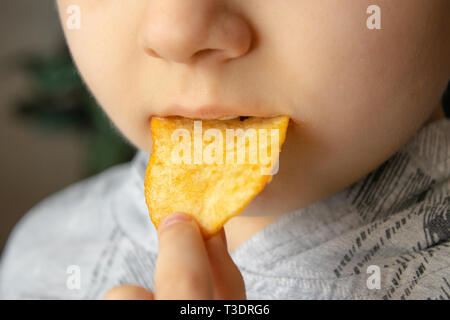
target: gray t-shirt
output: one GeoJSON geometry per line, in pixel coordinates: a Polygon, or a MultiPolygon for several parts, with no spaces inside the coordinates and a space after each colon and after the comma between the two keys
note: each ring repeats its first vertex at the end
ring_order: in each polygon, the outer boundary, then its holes
{"type": "MultiPolygon", "coordinates": [[[[347,188],[309,206],[281,216],[249,239],[232,253],[232,257],[244,276],[248,299],[450,299],[450,119],[440,119],[420,129],[414,137],[381,166],[347,188]]],[[[154,267],[158,249],[156,231],[149,218],[144,198],[143,178],[149,155],[140,151],[131,163],[117,166],[89,179],[77,183],[44,200],[30,211],[15,228],[10,237],[0,265],[0,297],[12,299],[98,299],[112,286],[120,284],[137,284],[152,290],[154,267]]]]}

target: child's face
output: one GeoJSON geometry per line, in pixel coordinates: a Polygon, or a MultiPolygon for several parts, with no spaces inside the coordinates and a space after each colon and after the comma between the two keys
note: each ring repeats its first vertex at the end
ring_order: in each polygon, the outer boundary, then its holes
{"type": "Polygon", "coordinates": [[[267,212],[282,211],[306,205],[345,187],[381,164],[414,134],[438,105],[450,73],[449,18],[450,0],[379,0],[375,2],[381,9],[381,30],[369,30],[365,24],[369,16],[365,11],[374,1],[362,0],[283,0],[272,1],[250,0],[79,0],[58,0],[60,13],[71,50],[81,74],[98,101],[112,120],[127,138],[138,147],[150,152],[149,120],[152,115],[177,115],[200,118],[214,118],[233,115],[269,116],[283,114],[290,115],[293,121],[282,153],[279,173],[264,191],[260,201],[267,212]],[[68,6],[73,4],[81,7],[81,29],[69,30],[66,26],[68,6]]]}

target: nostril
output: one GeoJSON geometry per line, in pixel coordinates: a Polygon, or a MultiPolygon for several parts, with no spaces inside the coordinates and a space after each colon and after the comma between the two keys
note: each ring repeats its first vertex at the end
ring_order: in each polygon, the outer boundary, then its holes
{"type": "Polygon", "coordinates": [[[218,49],[213,49],[209,48],[207,49],[203,49],[197,52],[192,56],[192,60],[196,61],[201,60],[209,60],[211,59],[218,60],[226,57],[226,50],[218,49]]]}
{"type": "Polygon", "coordinates": [[[148,55],[149,53],[149,55],[157,58],[161,58],[153,49],[147,48],[145,50],[148,55]]]}
{"type": "Polygon", "coordinates": [[[217,49],[211,49],[207,48],[209,49],[204,49],[199,51],[195,53],[193,57],[194,59],[198,59],[203,56],[207,55],[215,51],[217,51],[217,49]]]}

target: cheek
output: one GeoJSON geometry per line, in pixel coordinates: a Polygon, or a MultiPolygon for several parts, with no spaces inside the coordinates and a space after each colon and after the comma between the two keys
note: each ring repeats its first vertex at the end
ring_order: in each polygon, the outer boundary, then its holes
{"type": "Polygon", "coordinates": [[[316,1],[290,11],[291,15],[286,15],[283,24],[272,25],[278,36],[276,46],[280,70],[287,75],[289,89],[292,97],[296,97],[297,119],[312,122],[330,152],[336,153],[361,151],[389,155],[412,135],[436,106],[447,77],[439,68],[437,61],[444,62],[443,51],[434,44],[440,40],[434,38],[440,30],[428,27],[433,8],[411,7],[411,2],[401,1],[394,5],[387,1],[378,1],[382,11],[382,30],[369,30],[366,25],[368,1],[316,1]],[[290,30],[298,30],[294,35],[290,30]]]}
{"type": "Polygon", "coordinates": [[[143,2],[139,0],[133,0],[127,1],[127,5],[121,5],[116,1],[107,2],[103,0],[97,1],[84,0],[76,2],[81,10],[81,30],[68,30],[65,25],[65,20],[68,16],[65,11],[70,1],[59,1],[59,9],[67,40],[78,69],[87,85],[101,106],[114,123],[127,138],[141,149],[149,150],[150,143],[148,135],[148,116],[142,108],[137,108],[134,102],[139,100],[136,83],[135,75],[139,69],[139,55],[140,51],[138,47],[137,34],[139,17],[135,14],[143,11],[139,7],[143,2]]]}

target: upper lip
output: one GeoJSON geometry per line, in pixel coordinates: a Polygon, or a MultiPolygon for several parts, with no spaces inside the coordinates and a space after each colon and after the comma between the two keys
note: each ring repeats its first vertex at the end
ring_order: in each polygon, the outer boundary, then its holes
{"type": "Polygon", "coordinates": [[[228,117],[239,116],[248,116],[265,117],[269,117],[277,115],[277,114],[261,110],[249,110],[251,109],[244,106],[232,106],[228,107],[223,105],[215,104],[208,104],[199,106],[191,107],[179,105],[172,105],[163,112],[155,115],[161,117],[176,116],[180,116],[188,118],[197,119],[219,119],[228,117]]]}

